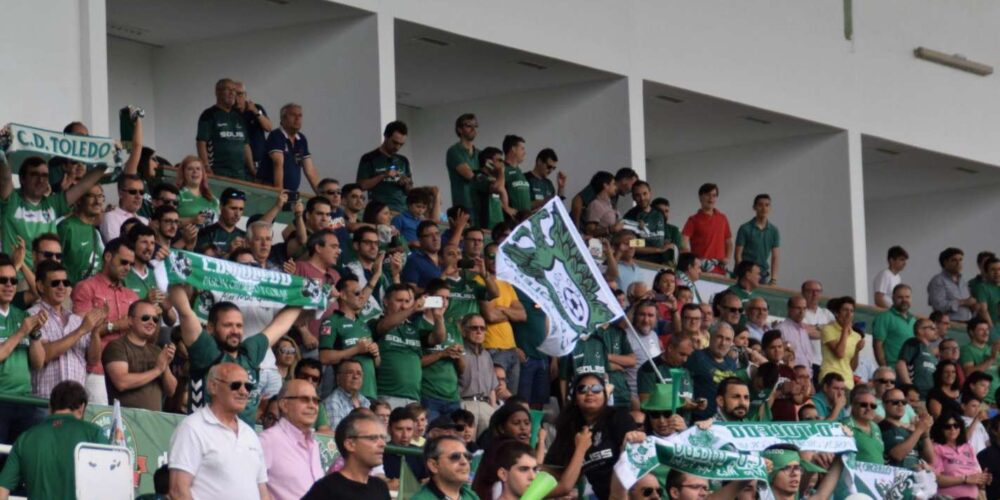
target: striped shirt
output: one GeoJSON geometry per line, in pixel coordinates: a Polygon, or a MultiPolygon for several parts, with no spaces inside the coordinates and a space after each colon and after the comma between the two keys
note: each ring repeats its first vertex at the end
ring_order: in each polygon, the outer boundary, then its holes
{"type": "MultiPolygon", "coordinates": [[[[33,395],[44,398],[49,398],[53,388],[60,382],[67,380],[72,380],[84,385],[87,373],[86,366],[86,351],[90,343],[91,333],[86,333],[68,350],[60,356],[45,364],[43,368],[31,372],[33,395]]],[[[76,330],[82,323],[82,318],[65,308],[58,312],[50,305],[43,301],[39,301],[27,311],[29,315],[36,315],[39,311],[44,310],[48,313],[48,320],[40,328],[42,343],[48,343],[55,342],[76,330]]]]}

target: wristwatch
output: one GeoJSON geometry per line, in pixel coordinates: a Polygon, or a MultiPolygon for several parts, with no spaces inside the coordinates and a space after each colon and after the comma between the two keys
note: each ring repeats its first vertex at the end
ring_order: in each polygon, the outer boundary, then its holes
{"type": "Polygon", "coordinates": [[[263,112],[259,107],[256,112],[257,116],[262,116],[263,114],[263,112]]]}
{"type": "Polygon", "coordinates": [[[32,332],[28,335],[30,340],[35,341],[40,340],[42,336],[42,333],[40,329],[39,329],[32,332]]]}
{"type": "Polygon", "coordinates": [[[114,331],[114,323],[110,321],[107,324],[107,332],[110,333],[114,331]]]}

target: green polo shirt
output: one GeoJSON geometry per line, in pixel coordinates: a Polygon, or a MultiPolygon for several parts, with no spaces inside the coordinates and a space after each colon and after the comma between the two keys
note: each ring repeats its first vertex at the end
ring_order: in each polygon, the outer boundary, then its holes
{"type": "Polygon", "coordinates": [[[740,287],[738,283],[737,283],[730,286],[727,291],[731,292],[740,298],[741,304],[746,305],[747,302],[754,297],[754,291],[748,291],[740,287]]]}
{"type": "Polygon", "coordinates": [[[658,247],[662,246],[666,237],[666,222],[661,211],[652,208],[648,211],[644,211],[640,207],[636,206],[629,210],[623,218],[643,225],[638,234],[639,237],[645,239],[647,246],[658,247]]]}
{"type": "Polygon", "coordinates": [[[103,261],[102,256],[104,246],[98,228],[94,225],[83,222],[78,216],[74,215],[63,219],[57,226],[57,232],[62,243],[63,259],[63,264],[67,269],[68,277],[73,283],[77,283],[99,272],[102,268],[103,261]]]}
{"type": "Polygon", "coordinates": [[[185,187],[180,190],[178,209],[178,215],[182,218],[189,218],[194,217],[203,212],[208,213],[205,223],[206,226],[212,224],[218,219],[219,209],[219,204],[217,199],[207,199],[185,187]]]}
{"type": "MultiPolygon", "coordinates": [[[[319,337],[319,350],[343,350],[351,348],[362,338],[373,338],[372,333],[365,321],[357,318],[349,318],[340,311],[337,311],[326,320],[326,327],[321,330],[330,332],[319,337]]],[[[363,374],[360,393],[370,400],[377,397],[376,372],[374,359],[369,353],[352,357],[361,364],[363,374]]]]}
{"type": "MultiPolygon", "coordinates": [[[[898,353],[898,359],[903,360],[906,364],[911,381],[916,387],[920,393],[922,398],[926,399],[928,392],[933,388],[934,384],[933,378],[938,361],[931,351],[929,346],[919,341],[916,337],[906,340],[898,353]]],[[[894,362],[891,366],[896,366],[894,362]]]]}
{"type": "MultiPolygon", "coordinates": [[[[30,339],[26,334],[7,358],[0,363],[0,394],[23,395],[30,395],[32,391],[31,379],[29,367],[29,349],[30,339]]],[[[28,315],[23,310],[11,305],[6,313],[0,312],[0,343],[4,342],[9,338],[14,335],[28,315]]]]}
{"type": "Polygon", "coordinates": [[[580,336],[572,352],[559,360],[560,371],[562,380],[571,381],[582,374],[594,374],[603,379],[607,371],[607,351],[602,336],[596,332],[588,336],[580,336]]]}
{"type": "Polygon", "coordinates": [[[495,193],[491,192],[491,186],[494,179],[484,174],[481,169],[472,180],[470,189],[472,197],[471,202],[471,220],[475,221],[476,227],[480,227],[487,230],[491,230],[497,224],[504,220],[504,214],[502,208],[502,203],[499,193],[495,193]]]}
{"type": "Polygon", "coordinates": [[[919,438],[914,446],[901,462],[897,462],[891,459],[889,452],[894,448],[908,439],[913,432],[903,427],[898,427],[883,419],[879,426],[884,446],[886,465],[915,470],[920,460],[920,456],[919,451],[924,447],[924,437],[919,438]]]}
{"type": "Polygon", "coordinates": [[[996,340],[1000,335],[1000,285],[981,280],[970,288],[972,296],[978,301],[987,304],[989,314],[993,322],[994,326],[990,338],[991,341],[996,340]]]}
{"type": "Polygon", "coordinates": [[[855,438],[857,449],[856,460],[863,462],[884,465],[884,450],[885,448],[880,429],[874,421],[869,422],[870,431],[866,432],[858,426],[853,417],[849,417],[840,421],[852,430],[855,438]]]}
{"type": "Polygon", "coordinates": [[[487,297],[487,291],[485,286],[480,284],[473,279],[468,279],[466,272],[462,271],[459,279],[444,278],[449,286],[450,296],[445,314],[445,320],[448,333],[456,339],[462,339],[460,324],[463,317],[469,314],[480,314],[480,301],[485,301],[487,297]]]}
{"type": "Polygon", "coordinates": [[[387,156],[379,148],[362,156],[359,162],[357,173],[357,182],[383,174],[387,174],[370,192],[371,199],[388,205],[391,210],[402,214],[406,209],[406,201],[407,191],[399,181],[401,175],[412,179],[412,171],[408,160],[405,156],[399,155],[387,156]],[[387,175],[394,167],[400,175],[392,176],[387,175]]]}
{"type": "Polygon", "coordinates": [[[206,142],[209,162],[214,174],[243,180],[247,180],[245,156],[245,148],[248,143],[248,139],[243,118],[240,112],[233,107],[228,112],[216,106],[212,106],[204,111],[199,117],[197,129],[196,140],[206,142]]]}
{"type": "MultiPolygon", "coordinates": [[[[57,220],[69,213],[70,208],[66,200],[65,193],[55,193],[44,197],[36,204],[31,203],[22,197],[21,189],[12,191],[6,200],[0,201],[0,218],[2,225],[0,232],[3,253],[10,255],[16,242],[16,237],[20,235],[29,249],[34,239],[43,233],[57,233],[57,220]]],[[[34,265],[30,250],[25,255],[25,265],[33,269],[34,265]]]]}
{"type": "Polygon", "coordinates": [[[232,250],[232,242],[237,238],[242,238],[246,241],[246,232],[234,226],[232,230],[228,231],[219,223],[214,223],[199,230],[195,248],[198,250],[209,244],[214,244],[223,255],[232,250]]]}
{"type": "Polygon", "coordinates": [[[531,211],[531,188],[522,170],[520,168],[504,163],[504,169],[505,185],[508,195],[508,200],[510,207],[518,211],[531,211]]]}
{"type": "Polygon", "coordinates": [[[873,320],[872,327],[872,335],[875,339],[883,342],[886,361],[889,367],[894,367],[899,357],[899,352],[904,342],[914,336],[913,331],[916,318],[908,312],[904,315],[894,308],[890,309],[876,315],[873,320]]]}
{"type": "Polygon", "coordinates": [[[763,273],[769,272],[769,265],[772,249],[780,247],[780,234],[776,227],[768,221],[763,229],[758,228],[755,218],[741,225],[738,230],[735,245],[742,247],[742,259],[751,261],[759,265],[763,273]]]}
{"type": "Polygon", "coordinates": [[[41,423],[22,433],[15,442],[0,476],[0,486],[14,491],[23,480],[26,486],[28,498],[54,500],[72,500],[76,498],[75,483],[75,449],[78,444],[86,442],[98,444],[109,444],[101,427],[92,423],[80,420],[71,414],[56,414],[49,416],[41,423]]]}
{"type": "Polygon", "coordinates": [[[543,310],[526,294],[515,287],[515,292],[519,301],[526,310],[526,320],[522,322],[512,323],[516,346],[524,351],[528,359],[548,359],[547,355],[537,349],[546,338],[546,316],[543,310]]]}
{"type": "MultiPolygon", "coordinates": [[[[459,375],[455,361],[446,357],[422,368],[421,389],[421,399],[433,399],[445,401],[459,401],[459,375]]],[[[426,337],[421,339],[422,355],[429,355],[439,352],[452,345],[463,343],[461,334],[448,328],[444,342],[433,346],[427,344],[426,337]]],[[[446,324],[452,321],[446,320],[446,324]]]]}
{"type": "MultiPolygon", "coordinates": [[[[979,365],[990,357],[991,353],[991,348],[989,343],[981,347],[977,346],[972,342],[961,347],[960,352],[959,364],[963,366],[968,363],[975,365],[979,365]]],[[[995,393],[1000,386],[1000,377],[997,370],[999,362],[995,362],[987,369],[987,373],[993,376],[993,380],[985,399],[987,403],[992,404],[995,399],[995,393]]]]}
{"type": "Polygon", "coordinates": [[[679,254],[679,248],[681,248],[682,242],[682,235],[680,230],[678,227],[667,222],[665,225],[665,240],[674,244],[675,245],[666,252],[665,257],[667,262],[675,262],[679,254]]]}
{"type": "Polygon", "coordinates": [[[556,194],[556,190],[551,180],[545,177],[539,177],[534,174],[534,172],[528,172],[523,174],[529,185],[531,201],[545,201],[555,196],[556,194]]]}
{"type": "Polygon", "coordinates": [[[204,383],[210,367],[225,362],[237,363],[248,372],[248,381],[256,386],[250,394],[246,407],[239,417],[250,426],[256,425],[257,408],[261,398],[259,367],[269,347],[269,338],[262,334],[254,335],[244,339],[234,357],[220,349],[215,338],[206,331],[202,331],[198,338],[188,348],[191,380],[189,386],[192,408],[201,407],[208,404],[210,397],[204,383]]]}
{"type": "Polygon", "coordinates": [[[157,288],[157,285],[152,267],[148,264],[145,277],[140,276],[134,267],[131,268],[124,281],[125,287],[130,289],[136,293],[140,299],[147,299],[151,290],[157,288]]]}
{"type": "MultiPolygon", "coordinates": [[[[626,331],[614,326],[610,326],[600,332],[603,340],[607,354],[622,355],[630,355],[634,353],[631,345],[628,341],[626,331]]],[[[632,395],[628,383],[627,375],[625,370],[616,370],[612,369],[609,361],[608,366],[608,375],[609,381],[613,386],[613,407],[629,407],[632,395]]]]}
{"type": "MultiPolygon", "coordinates": [[[[378,396],[391,396],[416,400],[420,400],[422,371],[421,364],[421,339],[426,337],[433,329],[433,325],[428,322],[422,316],[415,319],[409,319],[393,328],[377,340],[382,361],[376,374],[378,396]]],[[[377,320],[372,320],[368,327],[375,333],[377,320]]]]}
{"type": "Polygon", "coordinates": [[[448,149],[446,153],[446,164],[449,177],[452,197],[452,206],[459,205],[471,210],[473,205],[471,195],[471,182],[460,175],[457,170],[460,165],[465,164],[475,173],[480,169],[478,157],[480,152],[477,148],[473,147],[472,151],[466,150],[463,146],[461,142],[457,142],[448,149]]]}

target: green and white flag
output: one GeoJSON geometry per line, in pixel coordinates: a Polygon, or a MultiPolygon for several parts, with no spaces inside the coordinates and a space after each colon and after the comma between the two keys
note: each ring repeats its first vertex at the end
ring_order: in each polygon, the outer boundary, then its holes
{"type": "Polygon", "coordinates": [[[863,493],[874,499],[889,500],[900,500],[923,499],[931,498],[937,491],[937,484],[933,473],[927,472],[920,472],[902,468],[856,461],[854,454],[845,454],[843,458],[845,465],[844,471],[834,493],[834,498],[844,498],[853,493],[863,493]]]}
{"type": "Polygon", "coordinates": [[[8,157],[8,163],[15,171],[23,159],[29,156],[40,156],[48,160],[57,156],[88,164],[104,164],[110,166],[116,165],[115,146],[113,139],[107,137],[85,136],[75,135],[18,124],[10,124],[3,130],[2,146],[8,157]]]}
{"type": "Polygon", "coordinates": [[[725,481],[736,480],[756,480],[767,481],[767,464],[760,456],[673,443],[654,437],[647,437],[643,443],[628,444],[615,466],[615,472],[624,487],[629,490],[638,480],[661,464],[687,473],[708,479],[725,481]]]}
{"type": "Polygon", "coordinates": [[[671,443],[715,449],[731,446],[741,452],[759,452],[777,444],[791,444],[802,450],[835,453],[856,451],[856,444],[851,431],[838,422],[813,421],[807,422],[715,422],[706,432],[694,426],[667,439],[671,443]]]}
{"type": "Polygon", "coordinates": [[[553,356],[562,356],[572,351],[580,335],[595,332],[598,327],[623,317],[624,313],[611,291],[560,200],[554,198],[515,228],[499,247],[497,255],[497,275],[531,297],[542,308],[549,318],[550,328],[546,339],[538,349],[553,356]]]}
{"type": "Polygon", "coordinates": [[[171,250],[166,266],[169,284],[189,284],[196,289],[222,293],[239,307],[272,306],[295,306],[322,311],[327,308],[328,292],[322,284],[312,279],[240,264],[229,261],[180,250],[171,250]]]}

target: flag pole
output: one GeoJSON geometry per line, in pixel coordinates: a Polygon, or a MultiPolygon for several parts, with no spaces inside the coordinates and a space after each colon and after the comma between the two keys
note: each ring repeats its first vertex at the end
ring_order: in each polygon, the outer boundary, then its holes
{"type": "MultiPolygon", "coordinates": [[[[627,327],[626,331],[635,337],[636,342],[645,355],[648,360],[652,365],[654,372],[661,384],[666,384],[666,381],[660,372],[656,367],[653,356],[650,353],[629,319],[627,314],[621,319],[624,320],[627,327]]],[[[640,365],[637,370],[642,367],[640,365]]]]}

